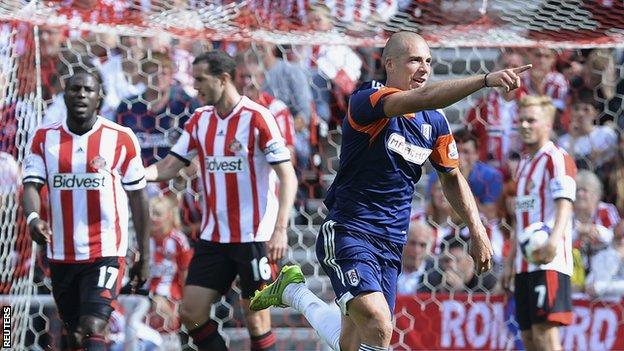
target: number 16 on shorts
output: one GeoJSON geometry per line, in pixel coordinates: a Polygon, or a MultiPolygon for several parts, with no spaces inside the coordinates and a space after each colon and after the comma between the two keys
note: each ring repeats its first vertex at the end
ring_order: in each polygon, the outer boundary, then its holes
{"type": "Polygon", "coordinates": [[[259,259],[255,258],[251,262],[252,270],[254,281],[267,281],[271,279],[271,267],[266,256],[259,259]]]}

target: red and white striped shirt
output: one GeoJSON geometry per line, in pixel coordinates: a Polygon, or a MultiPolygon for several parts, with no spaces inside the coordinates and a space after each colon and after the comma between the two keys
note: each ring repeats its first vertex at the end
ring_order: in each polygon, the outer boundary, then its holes
{"type": "Polygon", "coordinates": [[[468,126],[478,138],[479,144],[479,152],[480,160],[488,163],[500,169],[504,168],[504,166],[511,152],[520,152],[522,149],[522,144],[518,132],[518,107],[516,101],[526,94],[526,90],[522,87],[515,91],[515,99],[507,102],[498,91],[493,89],[489,94],[481,99],[468,113],[466,117],[466,122],[468,126]]]}
{"type": "Polygon", "coordinates": [[[290,160],[290,153],[284,143],[274,117],[266,108],[245,97],[243,97],[228,116],[220,117],[212,105],[197,110],[191,119],[187,121],[181,136],[171,150],[171,154],[188,163],[197,154],[199,159],[204,199],[200,239],[223,243],[260,242],[269,240],[274,229],[279,205],[276,193],[277,185],[277,177],[270,165],[290,160]]]}
{"type": "Polygon", "coordinates": [[[619,223],[621,219],[618,210],[616,206],[612,204],[604,202],[599,202],[598,207],[594,216],[593,220],[593,224],[601,225],[611,230],[619,223]]]}
{"type": "Polygon", "coordinates": [[[284,102],[276,98],[265,92],[262,92],[256,102],[267,108],[275,118],[279,129],[284,139],[287,146],[294,146],[294,136],[295,134],[293,117],[289,109],[284,102]]]}
{"type": "MultiPolygon", "coordinates": [[[[523,157],[519,164],[516,176],[517,184],[516,215],[517,231],[521,231],[532,223],[545,222],[551,229],[554,224],[556,211],[555,200],[561,198],[567,198],[574,202],[576,193],[576,185],[575,181],[576,167],[572,158],[563,150],[559,148],[549,141],[535,155],[523,157]]],[[[518,243],[516,259],[516,272],[529,272],[541,270],[555,270],[568,275],[572,275],[572,219],[566,224],[563,240],[558,244],[556,256],[553,261],[545,265],[535,265],[527,262],[521,252],[518,243]]]]}
{"type": "Polygon", "coordinates": [[[69,131],[65,121],[42,127],[35,132],[29,153],[25,160],[23,181],[47,184],[49,189],[50,219],[53,235],[47,249],[48,259],[63,263],[91,261],[101,257],[125,257],[128,244],[128,201],[125,191],[141,190],[146,185],[138,140],[131,130],[99,116],[92,129],[83,135],[77,135],[69,131]]]}
{"type": "Polygon", "coordinates": [[[563,74],[556,71],[551,71],[546,74],[542,80],[540,87],[534,87],[529,75],[524,75],[522,85],[525,86],[529,94],[534,95],[546,95],[552,98],[553,103],[557,109],[564,110],[566,106],[566,99],[569,88],[569,83],[563,74]]]}
{"type": "Polygon", "coordinates": [[[150,276],[145,285],[149,291],[158,295],[170,298],[174,300],[179,300],[182,296],[182,289],[184,285],[184,273],[188,268],[192,255],[192,251],[188,241],[185,235],[179,232],[174,230],[164,237],[157,239],[150,236],[150,276]]]}

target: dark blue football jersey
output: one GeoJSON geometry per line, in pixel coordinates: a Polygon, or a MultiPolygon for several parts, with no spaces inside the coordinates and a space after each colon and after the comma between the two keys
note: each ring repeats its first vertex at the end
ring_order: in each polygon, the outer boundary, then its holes
{"type": "Polygon", "coordinates": [[[393,242],[405,243],[408,229],[414,186],[421,176],[424,162],[428,159],[436,170],[443,172],[449,172],[458,166],[458,152],[447,120],[441,110],[421,111],[413,114],[389,118],[383,113],[384,97],[401,91],[394,88],[385,87],[380,83],[373,81],[362,84],[350,97],[348,112],[342,126],[342,140],[339,169],[325,200],[325,204],[329,211],[327,219],[335,221],[336,225],[348,230],[374,235],[393,242]]]}

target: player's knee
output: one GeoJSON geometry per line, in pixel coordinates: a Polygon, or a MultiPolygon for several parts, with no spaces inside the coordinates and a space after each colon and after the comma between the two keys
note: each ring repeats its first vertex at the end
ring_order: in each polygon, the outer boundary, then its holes
{"type": "Polygon", "coordinates": [[[183,302],[180,306],[179,314],[181,322],[185,325],[187,329],[191,330],[196,328],[205,322],[208,317],[205,312],[200,309],[196,308],[189,303],[183,302]]]}
{"type": "Polygon", "coordinates": [[[392,333],[392,324],[390,319],[387,314],[371,307],[370,309],[362,310],[358,311],[359,317],[359,322],[357,322],[359,335],[360,334],[364,340],[384,340],[389,339],[392,333]]]}
{"type": "Polygon", "coordinates": [[[107,322],[99,317],[91,316],[83,316],[80,320],[80,328],[79,328],[82,339],[93,336],[104,336],[106,330],[107,322]]]}

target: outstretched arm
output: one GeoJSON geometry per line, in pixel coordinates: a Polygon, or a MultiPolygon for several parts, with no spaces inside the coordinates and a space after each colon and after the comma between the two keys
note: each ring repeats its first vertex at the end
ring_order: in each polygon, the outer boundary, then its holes
{"type": "Polygon", "coordinates": [[[151,182],[167,181],[175,177],[178,173],[185,165],[185,164],[182,160],[171,154],[168,154],[166,157],[153,164],[146,168],[145,173],[146,181],[151,182]]]}
{"type": "Polygon", "coordinates": [[[384,112],[386,116],[398,116],[419,111],[437,109],[447,107],[481,89],[485,87],[499,87],[507,91],[518,88],[521,84],[520,73],[530,69],[533,65],[526,65],[519,67],[493,72],[486,75],[477,75],[465,78],[436,82],[427,85],[421,88],[414,89],[395,93],[388,96],[384,99],[384,112]]]}
{"type": "Polygon", "coordinates": [[[467,182],[459,170],[455,167],[451,172],[445,173],[438,172],[444,194],[452,207],[467,225],[471,235],[470,246],[470,253],[476,265],[476,272],[480,274],[490,269],[492,264],[491,260],[493,252],[490,241],[480,218],[476,202],[467,182]]]}

